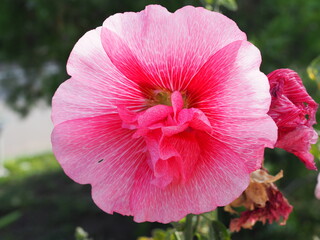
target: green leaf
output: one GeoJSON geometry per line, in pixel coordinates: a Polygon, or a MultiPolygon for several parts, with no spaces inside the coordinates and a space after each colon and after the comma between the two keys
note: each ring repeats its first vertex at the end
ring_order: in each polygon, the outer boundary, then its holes
{"type": "Polygon", "coordinates": [[[206,3],[212,5],[214,2],[214,0],[205,0],[206,3]]]}
{"type": "Polygon", "coordinates": [[[161,229],[154,229],[152,233],[152,238],[155,240],[166,240],[167,238],[167,232],[161,229]]]}
{"type": "Polygon", "coordinates": [[[213,220],[210,226],[209,236],[210,240],[231,240],[231,237],[229,232],[225,225],[220,222],[215,220],[214,222],[213,220]]]}
{"type": "Polygon", "coordinates": [[[208,237],[204,236],[199,233],[196,233],[195,236],[197,240],[210,240],[208,237]]]}
{"type": "Polygon", "coordinates": [[[211,221],[215,221],[217,218],[217,210],[214,210],[214,211],[203,213],[202,216],[203,216],[207,219],[211,221]]]}
{"type": "Polygon", "coordinates": [[[183,231],[183,230],[185,226],[185,218],[180,221],[178,222],[171,222],[171,225],[178,231],[183,231]]]}
{"type": "Polygon", "coordinates": [[[174,231],[170,236],[169,240],[182,240],[182,236],[183,238],[181,231],[180,233],[176,231],[174,231]]]}
{"type": "Polygon", "coordinates": [[[0,229],[4,228],[5,227],[18,220],[22,215],[23,214],[19,211],[16,211],[12,212],[0,218],[0,229]]]}
{"type": "Polygon", "coordinates": [[[83,229],[81,227],[77,227],[75,231],[75,239],[78,240],[94,240],[90,238],[89,239],[89,234],[83,229]]]}
{"type": "Polygon", "coordinates": [[[309,66],[308,65],[307,71],[309,78],[317,83],[318,89],[320,89],[320,56],[319,56],[313,60],[309,66]]]}
{"type": "Polygon", "coordinates": [[[219,5],[223,6],[232,11],[236,11],[238,8],[236,0],[220,0],[218,1],[219,5]]]}

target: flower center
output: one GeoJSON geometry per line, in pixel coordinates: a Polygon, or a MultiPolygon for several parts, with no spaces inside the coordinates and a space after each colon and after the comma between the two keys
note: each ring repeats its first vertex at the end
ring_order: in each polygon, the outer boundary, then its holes
{"type": "Polygon", "coordinates": [[[200,140],[204,133],[210,133],[212,129],[211,125],[208,119],[202,111],[196,108],[187,108],[184,106],[188,104],[185,93],[164,91],[155,91],[153,96],[148,102],[148,107],[145,111],[139,112],[134,112],[130,111],[124,107],[118,107],[119,115],[123,122],[121,127],[136,131],[132,136],[134,138],[144,138],[147,150],[147,162],[150,168],[153,172],[153,178],[151,182],[162,189],[172,183],[180,182],[184,183],[192,176],[193,168],[197,162],[201,153],[200,140]]]}
{"type": "MultiPolygon", "coordinates": [[[[151,107],[158,105],[161,105],[172,106],[172,101],[171,96],[173,92],[172,92],[168,90],[152,90],[151,94],[150,95],[151,97],[145,102],[147,102],[146,104],[148,108],[151,107]]],[[[183,102],[183,108],[189,108],[189,103],[186,92],[180,92],[183,102]]]]}

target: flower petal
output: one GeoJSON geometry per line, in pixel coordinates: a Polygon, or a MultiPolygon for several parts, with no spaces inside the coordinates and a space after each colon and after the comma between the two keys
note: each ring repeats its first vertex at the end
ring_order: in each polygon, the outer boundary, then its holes
{"type": "Polygon", "coordinates": [[[237,26],[233,21],[218,13],[213,12],[200,8],[196,8],[189,6],[183,8],[172,14],[160,6],[153,5],[145,7],[146,9],[138,13],[131,13],[117,14],[109,18],[104,22],[101,36],[104,49],[116,67],[128,78],[136,82],[141,86],[153,84],[167,89],[171,91],[179,90],[188,83],[209,57],[221,48],[234,41],[239,40],[245,40],[246,36],[237,26]]]}
{"type": "Polygon", "coordinates": [[[318,137],[318,135],[312,127],[316,122],[316,113],[318,105],[308,94],[298,74],[292,70],[288,69],[279,69],[268,74],[269,81],[271,87],[270,92],[272,96],[272,100],[269,112],[268,113],[276,123],[278,127],[278,140],[275,146],[283,149],[294,154],[305,164],[308,169],[315,170],[317,169],[314,162],[314,156],[309,152],[312,144],[316,144],[318,137]]]}
{"type": "Polygon", "coordinates": [[[67,175],[75,181],[82,184],[91,184],[93,189],[92,193],[93,199],[97,205],[108,213],[119,212],[125,215],[133,215],[129,205],[130,201],[130,194],[136,172],[142,162],[146,162],[145,145],[144,141],[132,138],[132,131],[121,128],[121,121],[117,115],[105,115],[89,118],[85,118],[64,122],[56,126],[52,134],[53,152],[67,175]]]}
{"type": "Polygon", "coordinates": [[[83,118],[64,122],[56,126],[52,134],[53,151],[57,159],[63,168],[67,175],[76,181],[83,184],[94,183],[101,180],[104,176],[108,175],[108,171],[115,172],[115,169],[121,168],[121,171],[131,171],[137,167],[134,166],[141,157],[140,155],[144,155],[145,143],[140,139],[132,139],[133,132],[127,129],[121,128],[122,122],[116,114],[114,115],[106,115],[87,118],[83,118]]]}
{"type": "Polygon", "coordinates": [[[211,140],[205,141],[206,145],[202,144],[201,149],[209,149],[201,154],[201,161],[194,167],[189,181],[184,184],[171,184],[163,190],[152,183],[153,177],[153,172],[147,163],[143,149],[145,149],[144,142],[131,138],[132,132],[120,127],[121,123],[116,116],[112,122],[109,116],[101,116],[88,119],[80,119],[59,124],[53,132],[52,138],[55,154],[67,175],[81,184],[92,183],[92,192],[94,201],[100,208],[109,213],[117,212],[126,215],[134,215],[136,221],[157,221],[165,223],[178,220],[188,213],[199,213],[211,210],[217,206],[225,205],[241,194],[248,184],[248,174],[246,168],[235,154],[221,143],[211,140]]]}
{"type": "Polygon", "coordinates": [[[72,80],[68,80],[60,86],[55,95],[52,102],[53,108],[52,115],[52,119],[55,125],[67,120],[97,116],[109,113],[115,113],[117,105],[126,105],[126,107],[133,107],[137,109],[144,107],[145,103],[141,92],[135,83],[128,79],[114,67],[102,47],[100,37],[101,27],[87,32],[76,44],[70,55],[67,65],[68,74],[72,76],[72,80]]]}
{"type": "Polygon", "coordinates": [[[105,93],[103,90],[99,90],[87,85],[81,84],[83,83],[72,78],[61,84],[56,92],[52,100],[52,119],[55,126],[63,122],[80,118],[88,118],[115,112],[114,108],[108,99],[104,97],[105,93]]]}
{"type": "Polygon", "coordinates": [[[300,126],[292,130],[287,132],[283,131],[279,132],[279,139],[276,144],[276,147],[285,149],[285,150],[294,154],[305,164],[308,169],[315,170],[317,169],[314,160],[314,156],[309,152],[311,148],[310,144],[314,144],[317,142],[318,136],[317,132],[312,128],[305,126],[300,126]]]}
{"type": "Polygon", "coordinates": [[[218,206],[223,206],[229,203],[241,194],[248,185],[249,181],[249,176],[246,167],[236,154],[224,144],[214,140],[204,133],[201,137],[203,139],[200,148],[206,150],[201,152],[200,159],[194,167],[190,179],[184,184],[170,184],[164,189],[159,188],[150,182],[153,178],[153,174],[150,168],[146,164],[140,168],[136,175],[135,182],[131,198],[131,205],[135,221],[139,222],[148,221],[158,221],[164,223],[179,220],[187,214],[192,213],[197,214],[210,211],[214,209],[218,206]]]}
{"type": "Polygon", "coordinates": [[[212,126],[212,136],[225,143],[242,157],[251,171],[258,169],[261,165],[265,146],[272,148],[277,138],[277,128],[273,120],[267,114],[270,103],[269,85],[266,76],[258,70],[261,60],[259,51],[251,43],[244,41],[238,41],[230,44],[219,51],[209,59],[209,60],[200,70],[188,87],[188,91],[193,94],[190,101],[194,101],[194,106],[204,112],[208,118],[212,126]]]}
{"type": "Polygon", "coordinates": [[[90,31],[89,31],[82,36],[75,45],[69,57],[67,64],[67,70],[68,74],[84,84],[89,85],[94,88],[108,92],[111,90],[110,87],[116,90],[120,88],[124,89],[128,89],[128,87],[134,87],[136,86],[133,82],[128,79],[114,66],[105,52],[102,46],[101,41],[101,32],[102,26],[95,29],[90,31]]]}
{"type": "MultiPolygon", "coordinates": [[[[290,69],[278,69],[268,74],[268,78],[270,83],[271,88],[270,90],[273,97],[272,105],[269,114],[273,117],[277,124],[283,126],[284,122],[278,123],[279,120],[284,117],[292,114],[292,108],[289,103],[293,104],[295,106],[296,110],[302,113],[302,118],[300,118],[300,122],[294,122],[298,125],[302,123],[309,127],[316,124],[315,115],[318,105],[311,97],[307,92],[303,84],[301,79],[297,73],[290,69]],[[278,117],[274,117],[273,114],[278,113],[282,113],[282,115],[278,117]],[[308,115],[308,119],[305,118],[306,113],[308,115]]],[[[290,124],[291,120],[288,121],[290,124]]]]}

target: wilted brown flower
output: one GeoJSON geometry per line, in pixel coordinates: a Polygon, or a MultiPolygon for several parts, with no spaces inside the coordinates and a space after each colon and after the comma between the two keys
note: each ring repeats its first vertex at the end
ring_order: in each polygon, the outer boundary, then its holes
{"type": "Polygon", "coordinates": [[[270,223],[275,222],[279,222],[280,225],[284,225],[292,210],[292,207],[287,200],[273,183],[283,177],[283,171],[279,172],[276,176],[269,175],[266,170],[261,169],[251,173],[251,180],[250,184],[240,197],[225,207],[225,210],[231,213],[239,213],[234,208],[240,207],[242,206],[246,208],[246,211],[242,212],[239,218],[232,219],[230,225],[230,231],[240,231],[241,228],[251,229],[258,220],[265,224],[267,220],[270,223]]]}

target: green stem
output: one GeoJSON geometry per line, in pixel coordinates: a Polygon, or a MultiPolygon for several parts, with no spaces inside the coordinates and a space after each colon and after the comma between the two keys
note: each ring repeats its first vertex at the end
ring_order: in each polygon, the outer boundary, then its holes
{"type": "Polygon", "coordinates": [[[212,213],[211,211],[213,219],[211,220],[218,220],[218,209],[214,210],[212,213]]]}
{"type": "Polygon", "coordinates": [[[188,215],[187,215],[186,219],[186,223],[184,232],[185,240],[192,240],[193,238],[193,233],[194,235],[193,228],[193,223],[192,225],[193,216],[194,215],[190,214],[188,215]]]}
{"type": "Polygon", "coordinates": [[[196,215],[196,223],[195,223],[193,232],[196,233],[197,231],[198,226],[200,221],[200,215],[196,215]]]}
{"type": "Polygon", "coordinates": [[[174,234],[175,240],[181,240],[181,239],[177,232],[174,232],[174,234]]]}
{"type": "Polygon", "coordinates": [[[220,8],[220,0],[216,0],[215,2],[214,0],[214,8],[213,6],[214,11],[219,12],[220,8]]]}

